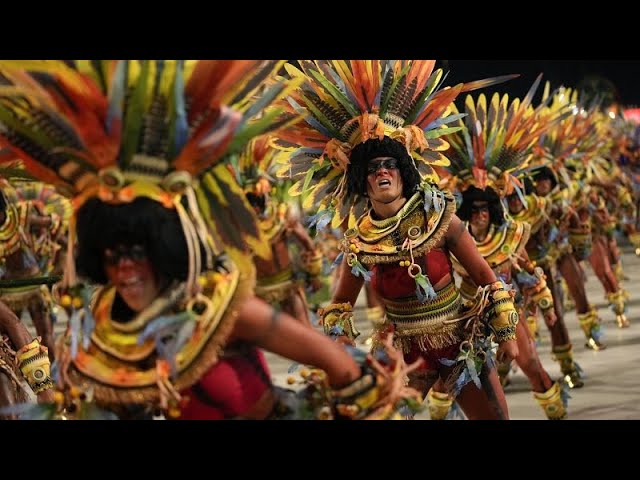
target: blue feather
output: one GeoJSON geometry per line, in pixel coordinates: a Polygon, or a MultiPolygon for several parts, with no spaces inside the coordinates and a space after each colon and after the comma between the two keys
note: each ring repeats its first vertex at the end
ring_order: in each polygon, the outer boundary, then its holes
{"type": "Polygon", "coordinates": [[[457,362],[457,360],[453,360],[446,358],[441,358],[437,361],[446,366],[454,366],[457,362]]]}
{"type": "Polygon", "coordinates": [[[468,115],[467,113],[457,113],[459,114],[450,115],[446,117],[442,117],[438,118],[423,128],[424,131],[431,130],[450,123],[460,120],[468,115]]]}
{"type": "Polygon", "coordinates": [[[334,336],[340,336],[344,334],[344,332],[343,328],[337,325],[334,325],[329,331],[329,335],[334,336]]]}
{"type": "Polygon", "coordinates": [[[340,252],[332,264],[331,270],[332,268],[332,270],[337,267],[338,267],[343,260],[344,256],[344,252],[340,252]]]}
{"type": "Polygon", "coordinates": [[[184,60],[179,60],[176,69],[176,73],[174,81],[174,92],[175,112],[176,116],[174,138],[174,151],[179,152],[184,146],[187,141],[188,135],[188,124],[187,117],[184,94],[184,79],[183,74],[184,60]]]}
{"type": "Polygon", "coordinates": [[[152,336],[154,336],[160,332],[168,329],[175,328],[176,324],[181,323],[193,317],[191,313],[192,312],[184,311],[174,315],[167,315],[158,317],[148,324],[138,338],[138,345],[141,345],[145,341],[152,336]]]}
{"type": "Polygon", "coordinates": [[[116,67],[109,94],[109,103],[105,124],[106,129],[109,134],[113,133],[112,128],[114,119],[122,119],[125,93],[127,85],[127,61],[119,61],[116,67]]]}
{"type": "Polygon", "coordinates": [[[456,401],[453,401],[452,405],[449,412],[445,418],[445,420],[466,420],[466,417],[463,412],[459,405],[456,401]]]}
{"type": "Polygon", "coordinates": [[[293,362],[288,368],[287,373],[289,374],[293,374],[300,366],[300,364],[296,362],[293,362]]]}
{"type": "Polygon", "coordinates": [[[359,110],[358,103],[356,99],[353,95],[350,89],[348,89],[342,79],[334,69],[330,67],[327,70],[330,74],[336,85],[345,95],[349,100],[355,110],[359,110]]]}
{"type": "Polygon", "coordinates": [[[285,88],[284,82],[279,82],[270,86],[261,96],[256,102],[252,104],[250,108],[244,113],[242,120],[239,125],[243,124],[260,112],[267,106],[273,102],[285,88]]]}
{"type": "MultiPolygon", "coordinates": [[[[333,134],[327,129],[318,121],[310,115],[305,115],[302,121],[304,121],[327,137],[332,138],[333,134]]],[[[301,114],[301,115],[306,113],[306,109],[302,108],[293,98],[289,97],[287,99],[290,105],[295,109],[297,113],[301,114]]]]}

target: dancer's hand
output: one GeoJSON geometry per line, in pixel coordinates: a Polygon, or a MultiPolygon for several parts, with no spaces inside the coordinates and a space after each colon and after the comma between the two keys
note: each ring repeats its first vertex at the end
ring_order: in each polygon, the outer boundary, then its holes
{"type": "Polygon", "coordinates": [[[519,352],[518,349],[517,342],[514,338],[514,340],[510,340],[500,343],[498,349],[496,358],[498,362],[505,362],[513,360],[517,357],[519,352]]]}
{"type": "Polygon", "coordinates": [[[555,324],[557,320],[557,317],[553,308],[552,308],[545,312],[544,315],[544,319],[546,324],[548,328],[552,328],[555,324]]]}

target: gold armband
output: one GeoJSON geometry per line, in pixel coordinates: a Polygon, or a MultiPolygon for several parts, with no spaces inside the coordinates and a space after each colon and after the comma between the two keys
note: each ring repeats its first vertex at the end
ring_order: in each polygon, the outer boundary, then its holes
{"type": "Polygon", "coordinates": [[[331,304],[324,308],[318,309],[318,314],[321,318],[324,329],[325,335],[339,336],[344,335],[348,336],[352,340],[358,337],[360,333],[356,328],[353,319],[353,306],[349,303],[343,303],[339,304],[331,304]]]}
{"type": "Polygon", "coordinates": [[[36,394],[53,387],[53,382],[50,373],[50,362],[48,354],[48,349],[40,344],[39,338],[36,338],[30,343],[24,346],[17,352],[16,361],[22,374],[36,394]]]}
{"type": "Polygon", "coordinates": [[[543,279],[544,285],[540,291],[530,297],[538,306],[543,312],[545,312],[553,308],[554,306],[553,298],[550,290],[546,284],[545,280],[543,279]]]}
{"type": "Polygon", "coordinates": [[[540,268],[536,267],[533,274],[539,279],[539,283],[533,287],[529,292],[525,291],[525,293],[529,295],[532,301],[544,312],[554,307],[554,304],[552,294],[546,282],[546,276],[540,268]]]}
{"type": "Polygon", "coordinates": [[[380,399],[380,390],[376,384],[376,376],[367,366],[363,367],[364,372],[362,376],[344,388],[334,391],[334,397],[336,400],[336,410],[340,416],[353,419],[361,418],[367,414],[371,408],[380,399]]]}
{"type": "Polygon", "coordinates": [[[516,339],[516,326],[519,320],[518,314],[514,306],[513,298],[510,292],[506,291],[499,281],[491,285],[491,292],[489,297],[491,305],[488,314],[489,322],[490,326],[493,331],[498,342],[502,342],[516,339]]]}
{"type": "Polygon", "coordinates": [[[309,275],[313,277],[320,275],[322,271],[323,259],[322,253],[316,250],[311,252],[306,252],[301,255],[301,268],[309,275]]]}

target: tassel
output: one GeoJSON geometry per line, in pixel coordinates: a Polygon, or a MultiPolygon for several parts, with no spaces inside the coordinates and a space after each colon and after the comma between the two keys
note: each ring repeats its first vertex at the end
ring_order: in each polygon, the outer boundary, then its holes
{"type": "Polygon", "coordinates": [[[361,263],[356,259],[355,259],[350,266],[351,266],[351,273],[356,277],[361,276],[364,278],[365,282],[369,282],[371,279],[372,273],[365,269],[361,263]]]}
{"type": "Polygon", "coordinates": [[[523,286],[527,288],[535,287],[539,282],[539,278],[523,270],[518,272],[516,276],[518,282],[523,286]]]}
{"type": "Polygon", "coordinates": [[[416,295],[421,303],[425,303],[432,300],[436,298],[437,295],[427,276],[421,273],[420,273],[414,277],[416,285],[416,295]]]}

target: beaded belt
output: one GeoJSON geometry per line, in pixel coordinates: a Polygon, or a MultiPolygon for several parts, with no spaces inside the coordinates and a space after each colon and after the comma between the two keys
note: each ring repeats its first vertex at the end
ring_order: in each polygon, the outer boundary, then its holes
{"type": "Polygon", "coordinates": [[[444,322],[454,319],[458,316],[462,302],[461,296],[453,282],[438,291],[435,299],[426,303],[420,303],[416,296],[398,300],[383,299],[386,310],[386,322],[394,324],[396,337],[401,341],[404,350],[410,348],[403,338],[411,342],[415,340],[422,350],[436,349],[443,348],[461,341],[463,322],[444,322]]]}

